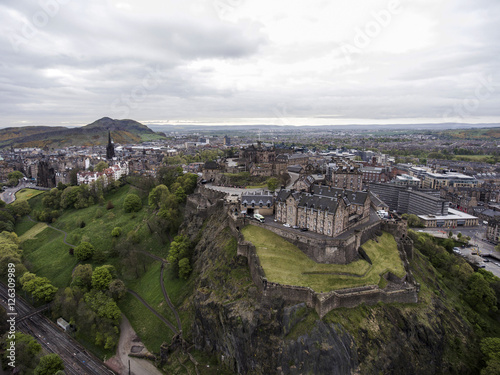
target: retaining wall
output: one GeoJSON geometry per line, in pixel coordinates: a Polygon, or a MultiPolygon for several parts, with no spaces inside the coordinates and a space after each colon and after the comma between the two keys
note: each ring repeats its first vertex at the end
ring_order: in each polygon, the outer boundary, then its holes
{"type": "Polygon", "coordinates": [[[243,241],[243,236],[238,232],[238,247],[237,254],[247,258],[251,276],[254,283],[262,293],[263,299],[270,299],[281,298],[288,302],[295,303],[306,303],[307,306],[315,309],[321,318],[334,308],[344,307],[351,308],[364,303],[370,305],[377,304],[378,302],[391,303],[397,302],[402,303],[418,303],[418,285],[411,283],[407,273],[403,278],[398,278],[390,273],[386,276],[391,282],[401,284],[399,289],[387,291],[379,288],[377,285],[373,285],[328,292],[329,293],[318,293],[307,287],[284,285],[268,281],[262,268],[254,245],[247,241],[243,241]]]}

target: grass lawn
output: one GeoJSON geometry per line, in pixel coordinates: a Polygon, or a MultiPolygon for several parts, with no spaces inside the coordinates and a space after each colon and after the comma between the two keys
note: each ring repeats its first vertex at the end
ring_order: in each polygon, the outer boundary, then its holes
{"type": "MultiPolygon", "coordinates": [[[[106,196],[105,201],[112,201],[114,208],[109,210],[104,206],[94,205],[89,208],[65,210],[52,226],[68,232],[67,242],[77,245],[84,239],[105,251],[111,250],[116,242],[133,233],[137,234],[138,242],[131,242],[129,246],[141,250],[145,250],[163,257],[167,256],[169,244],[162,244],[158,236],[150,234],[146,222],[152,214],[144,197],[144,207],[137,213],[125,213],[122,207],[126,196],[136,189],[128,184],[115,192],[106,196]],[[117,226],[122,228],[122,235],[117,240],[111,237],[111,230],[117,226]]],[[[72,271],[78,261],[68,253],[69,247],[62,242],[64,234],[48,227],[46,223],[37,223],[25,219],[16,223],[16,232],[20,237],[25,256],[31,270],[40,276],[47,277],[56,287],[63,288],[70,284],[72,271]]],[[[134,297],[128,294],[118,304],[120,308],[150,351],[158,354],[161,344],[165,341],[170,342],[173,333],[162,322],[134,297]]],[[[164,300],[160,284],[160,262],[152,261],[147,267],[145,272],[136,280],[126,275],[120,275],[127,287],[135,291],[162,315],[176,325],[175,317],[164,300]]],[[[167,267],[164,277],[164,284],[171,299],[175,305],[182,303],[189,292],[188,281],[176,279],[167,267]]],[[[189,331],[191,326],[189,312],[179,311],[184,330],[189,331]]],[[[42,209],[41,194],[30,200],[30,206],[42,209]]],[[[120,268],[120,258],[114,257],[108,259],[105,263],[120,268]]],[[[90,347],[101,356],[108,353],[101,348],[90,347]]],[[[90,262],[94,268],[101,265],[90,262]]],[[[85,341],[85,337],[79,337],[81,341],[85,341]]]]}
{"type": "Polygon", "coordinates": [[[16,220],[15,228],[15,232],[19,237],[21,236],[28,231],[37,224],[37,223],[26,218],[21,219],[23,220],[17,221],[16,220]]]}
{"type": "Polygon", "coordinates": [[[359,260],[346,265],[316,263],[295,246],[269,230],[250,225],[242,229],[243,237],[255,245],[262,266],[269,281],[284,284],[309,287],[318,292],[324,292],[332,290],[367,285],[379,284],[381,274],[389,270],[398,275],[403,276],[404,270],[394,238],[386,232],[379,238],[379,242],[369,241],[362,246],[373,262],[372,266],[364,260],[359,260]],[[340,275],[335,273],[347,273],[353,275],[340,275]]]}
{"type": "Polygon", "coordinates": [[[32,222],[33,226],[23,234],[19,237],[20,241],[24,241],[33,239],[46,228],[47,228],[47,224],[45,223],[36,223],[32,222]]]}
{"type": "Polygon", "coordinates": [[[27,200],[32,198],[36,196],[45,192],[45,191],[34,189],[25,188],[20,190],[15,194],[16,198],[16,200],[27,200]]]}
{"type": "Polygon", "coordinates": [[[39,276],[46,277],[57,287],[64,287],[68,286],[71,280],[71,273],[77,262],[76,258],[69,254],[69,247],[63,243],[64,234],[49,227],[43,228],[43,224],[36,224],[22,236],[25,240],[21,243],[26,259],[31,266],[30,270],[39,276]]]}

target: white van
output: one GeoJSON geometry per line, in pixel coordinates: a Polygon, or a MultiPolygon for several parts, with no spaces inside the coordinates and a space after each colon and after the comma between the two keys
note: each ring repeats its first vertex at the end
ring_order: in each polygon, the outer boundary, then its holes
{"type": "Polygon", "coordinates": [[[265,222],[265,218],[261,215],[259,214],[255,214],[253,215],[254,219],[255,219],[260,222],[264,223],[265,222]]]}

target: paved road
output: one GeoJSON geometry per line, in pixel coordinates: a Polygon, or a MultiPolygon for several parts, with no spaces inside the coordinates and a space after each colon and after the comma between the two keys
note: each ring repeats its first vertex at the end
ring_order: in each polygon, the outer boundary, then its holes
{"type": "MultiPolygon", "coordinates": [[[[42,346],[46,351],[56,353],[60,356],[64,363],[65,369],[65,373],[71,375],[96,375],[115,374],[97,358],[85,350],[85,348],[65,333],[56,325],[51,321],[42,315],[35,315],[16,324],[16,330],[32,335],[42,346]]],[[[15,304],[15,308],[18,318],[35,310],[16,294],[15,304]]],[[[4,308],[8,309],[7,302],[7,287],[2,283],[0,283],[0,302],[4,308]]]]}
{"type": "Polygon", "coordinates": [[[16,197],[15,198],[15,193],[20,190],[26,188],[28,188],[40,190],[50,190],[50,189],[38,187],[35,184],[21,179],[19,183],[16,187],[8,188],[2,193],[0,195],[0,199],[4,201],[5,203],[9,204],[15,201],[16,197]]]}

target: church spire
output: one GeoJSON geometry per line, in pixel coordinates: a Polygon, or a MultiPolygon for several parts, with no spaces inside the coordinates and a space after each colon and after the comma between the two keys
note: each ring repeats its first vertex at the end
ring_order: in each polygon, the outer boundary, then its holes
{"type": "Polygon", "coordinates": [[[115,155],[114,149],[114,145],[111,140],[110,130],[109,132],[108,130],[108,143],[106,149],[106,158],[108,159],[112,159],[115,155]]]}

